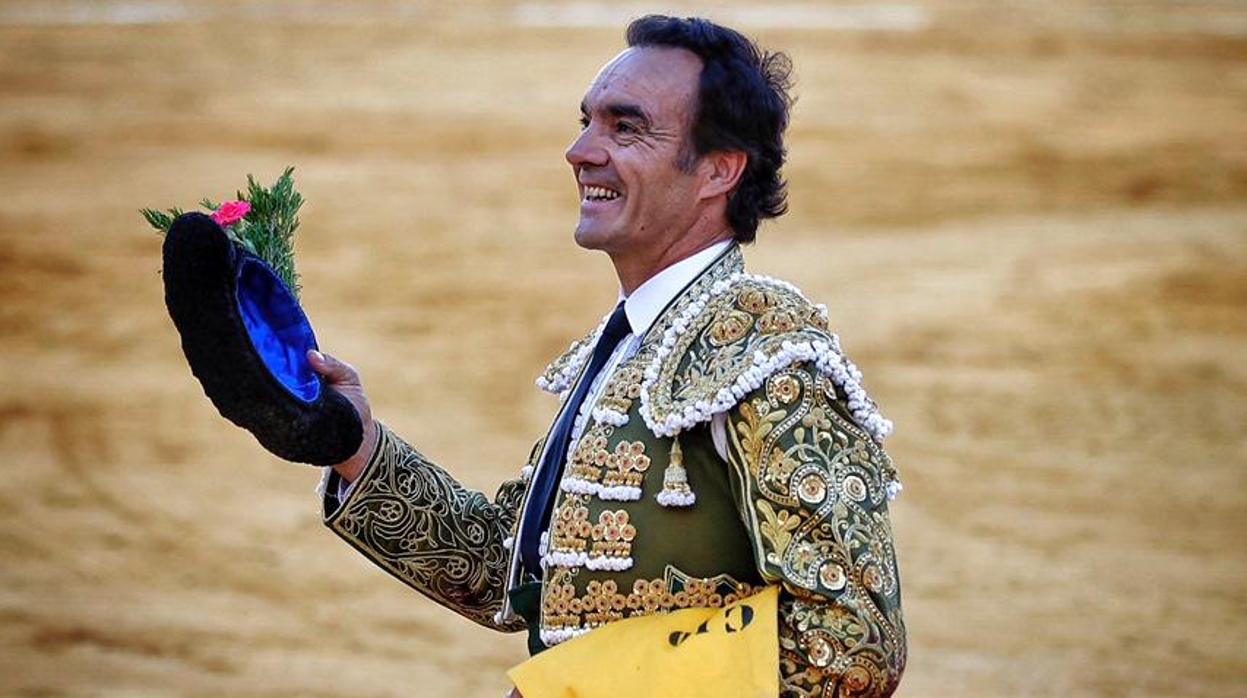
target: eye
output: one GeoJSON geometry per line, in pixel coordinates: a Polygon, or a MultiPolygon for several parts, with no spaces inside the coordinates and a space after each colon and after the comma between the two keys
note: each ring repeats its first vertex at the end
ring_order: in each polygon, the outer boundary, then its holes
{"type": "Polygon", "coordinates": [[[635,134],[639,132],[639,129],[631,123],[626,121],[621,121],[616,124],[616,131],[625,134],[635,134]]]}
{"type": "Polygon", "coordinates": [[[588,128],[590,121],[588,117],[584,115],[581,115],[578,120],[579,125],[582,130],[588,128]]]}

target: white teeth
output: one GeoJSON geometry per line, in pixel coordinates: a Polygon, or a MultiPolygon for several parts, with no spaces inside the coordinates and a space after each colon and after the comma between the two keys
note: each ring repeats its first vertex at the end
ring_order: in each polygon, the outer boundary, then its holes
{"type": "Polygon", "coordinates": [[[602,187],[590,186],[585,186],[585,198],[589,200],[611,200],[618,198],[619,194],[613,191],[602,187]]]}

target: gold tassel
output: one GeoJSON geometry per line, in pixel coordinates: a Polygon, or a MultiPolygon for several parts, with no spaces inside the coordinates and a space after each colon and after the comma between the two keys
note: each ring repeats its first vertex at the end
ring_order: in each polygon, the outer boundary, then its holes
{"type": "Polygon", "coordinates": [[[673,440],[668,465],[664,470],[662,490],[656,495],[656,499],[660,505],[667,507],[689,507],[694,504],[696,498],[688,483],[687,472],[683,465],[683,458],[678,435],[673,440]]]}

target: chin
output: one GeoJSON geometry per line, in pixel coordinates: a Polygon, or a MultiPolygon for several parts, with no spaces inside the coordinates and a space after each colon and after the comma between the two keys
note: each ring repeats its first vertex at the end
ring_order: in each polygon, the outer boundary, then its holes
{"type": "Polygon", "coordinates": [[[582,222],[575,230],[574,237],[577,245],[584,249],[598,251],[608,249],[612,236],[610,232],[597,229],[595,226],[587,225],[582,222]]]}

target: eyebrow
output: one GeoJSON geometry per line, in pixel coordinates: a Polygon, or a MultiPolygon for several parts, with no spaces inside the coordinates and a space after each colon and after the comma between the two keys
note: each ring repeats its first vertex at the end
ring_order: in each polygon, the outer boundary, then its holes
{"type": "MultiPolygon", "coordinates": [[[[611,103],[604,106],[603,110],[613,117],[618,118],[634,118],[640,120],[646,128],[651,124],[651,120],[644,110],[638,105],[629,103],[611,103]]],[[[582,115],[588,116],[589,111],[586,103],[582,101],[580,108],[582,115]]]]}

